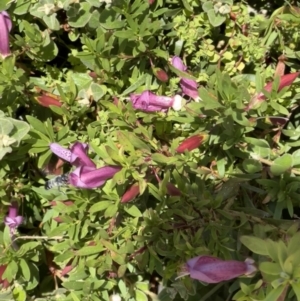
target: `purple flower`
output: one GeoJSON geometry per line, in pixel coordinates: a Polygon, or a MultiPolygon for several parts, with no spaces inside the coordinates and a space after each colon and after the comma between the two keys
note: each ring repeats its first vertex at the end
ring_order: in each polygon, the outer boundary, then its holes
{"type": "Polygon", "coordinates": [[[50,146],[51,151],[59,157],[77,167],[84,166],[90,167],[95,169],[96,167],[95,163],[87,156],[88,146],[87,144],[79,143],[81,142],[77,142],[72,145],[70,149],[67,149],[61,146],[57,143],[51,143],[50,146]]]}
{"type": "Polygon", "coordinates": [[[168,109],[172,107],[175,111],[179,111],[182,107],[182,100],[181,96],[177,95],[173,96],[175,97],[159,96],[147,90],[143,92],[141,93],[143,94],[131,94],[130,97],[131,102],[132,100],[133,106],[134,108],[140,110],[147,112],[151,112],[160,111],[164,112],[168,110],[168,109]]]}
{"type": "Polygon", "coordinates": [[[117,166],[107,166],[97,169],[90,167],[86,166],[82,166],[77,168],[72,172],[70,173],[69,178],[69,182],[74,186],[81,188],[93,189],[101,186],[109,179],[113,177],[116,173],[122,169],[121,167],[117,166]]]}
{"type": "MultiPolygon", "coordinates": [[[[180,81],[180,85],[183,93],[188,96],[192,98],[196,101],[198,102],[200,99],[198,91],[198,86],[197,82],[191,79],[183,78],[181,78],[180,81]]],[[[172,65],[179,70],[185,72],[187,71],[187,68],[183,63],[180,57],[176,56],[175,55],[172,59],[172,65]]]]}
{"type": "Polygon", "coordinates": [[[15,230],[23,221],[23,217],[18,215],[18,203],[15,201],[13,201],[10,206],[9,209],[8,215],[5,217],[5,221],[4,222],[6,226],[10,227],[11,233],[13,235],[15,231],[15,230]]]}
{"type": "Polygon", "coordinates": [[[185,267],[190,275],[191,278],[196,279],[202,282],[209,283],[216,283],[229,280],[238,277],[242,275],[249,275],[256,271],[256,267],[253,265],[254,261],[247,258],[245,262],[233,260],[223,260],[215,257],[209,256],[198,256],[188,261],[185,267]]]}
{"type": "Polygon", "coordinates": [[[0,11],[0,54],[4,57],[10,54],[9,41],[9,33],[12,27],[12,23],[9,15],[6,11],[2,11],[1,13],[0,11]]]}

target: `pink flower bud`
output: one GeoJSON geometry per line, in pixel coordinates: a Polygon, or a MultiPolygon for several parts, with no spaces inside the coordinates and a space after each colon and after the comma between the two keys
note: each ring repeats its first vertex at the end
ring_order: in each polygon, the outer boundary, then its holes
{"type": "MultiPolygon", "coordinates": [[[[298,76],[300,73],[300,72],[294,72],[296,73],[292,73],[284,75],[280,77],[279,86],[277,92],[280,92],[283,88],[291,85],[298,76]]],[[[266,97],[262,92],[258,93],[259,94],[254,95],[250,101],[250,102],[244,110],[247,111],[248,111],[257,105],[265,101],[266,97]]],[[[272,81],[265,85],[264,90],[268,91],[266,92],[270,92],[272,91],[273,81],[272,81]]]]}
{"type": "Polygon", "coordinates": [[[62,105],[62,103],[56,98],[45,94],[45,95],[40,96],[36,97],[35,98],[41,106],[46,107],[48,108],[50,105],[58,107],[61,107],[62,105]]]}
{"type": "Polygon", "coordinates": [[[253,273],[258,269],[253,265],[254,261],[250,259],[248,259],[244,262],[233,260],[223,260],[216,257],[208,256],[199,256],[189,260],[186,265],[186,268],[191,278],[196,279],[203,282],[210,283],[216,283],[229,280],[243,275],[249,275],[253,273]]]}
{"type": "Polygon", "coordinates": [[[176,151],[179,153],[183,153],[187,150],[188,151],[190,151],[199,147],[207,137],[207,135],[205,134],[196,134],[198,135],[194,135],[186,139],[177,147],[176,151]]]}
{"type": "Polygon", "coordinates": [[[167,182],[166,188],[167,186],[167,191],[170,196],[179,196],[181,195],[181,191],[173,184],[169,182],[168,184],[167,182]]]}
{"type": "Polygon", "coordinates": [[[130,186],[128,190],[126,191],[122,197],[121,202],[122,203],[126,203],[131,201],[136,198],[136,197],[139,193],[139,185],[138,183],[134,183],[134,184],[130,186]]]}

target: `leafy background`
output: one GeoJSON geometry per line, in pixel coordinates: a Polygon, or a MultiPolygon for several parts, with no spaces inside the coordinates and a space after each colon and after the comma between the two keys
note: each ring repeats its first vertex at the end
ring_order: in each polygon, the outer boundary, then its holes
{"type": "Polygon", "coordinates": [[[1,300],[108,300],[112,294],[119,294],[123,300],[190,300],[212,301],[225,300],[300,300],[299,221],[300,171],[299,81],[277,93],[278,79],[264,101],[248,110],[244,110],[255,93],[262,91],[265,83],[279,76],[299,70],[299,33],[300,13],[297,1],[260,1],[152,0],[72,1],[30,0],[2,1],[0,7],[10,14],[13,24],[10,34],[11,55],[2,59],[0,71],[0,139],[6,135],[12,138],[9,145],[0,144],[0,177],[1,213],[3,220],[11,199],[17,199],[24,219],[17,238],[20,250],[12,249],[9,231],[3,225],[0,232],[1,252],[0,263],[8,266],[1,278],[10,281],[10,287],[1,291],[1,300]],[[102,187],[95,190],[84,190],[68,187],[64,192],[44,189],[45,179],[42,172],[45,168],[57,175],[70,170],[69,165],[56,163],[48,144],[55,141],[66,147],[76,141],[90,143],[90,157],[100,166],[107,164],[120,165],[124,168],[102,187]],[[206,285],[186,277],[175,280],[182,265],[189,259],[204,254],[214,255],[221,258],[243,260],[251,255],[259,269],[254,278],[240,278],[233,281],[214,285],[206,285]],[[172,96],[179,93],[179,74],[169,63],[174,54],[183,58],[191,75],[199,84],[200,103],[187,100],[181,112],[147,113],[134,110],[128,99],[131,94],[149,90],[160,95],[172,96]],[[175,150],[184,139],[199,133],[207,136],[206,142],[192,151],[179,154],[175,150]],[[132,184],[139,185],[139,195],[134,201],[124,204],[119,201],[132,184]],[[48,93],[63,105],[43,105],[41,98],[48,93]],[[168,183],[175,185],[181,192],[180,196],[169,195],[168,183]],[[157,72],[162,69],[168,74],[168,81],[161,81],[157,72]],[[163,289],[158,295],[157,284],[163,285],[163,289]]]}

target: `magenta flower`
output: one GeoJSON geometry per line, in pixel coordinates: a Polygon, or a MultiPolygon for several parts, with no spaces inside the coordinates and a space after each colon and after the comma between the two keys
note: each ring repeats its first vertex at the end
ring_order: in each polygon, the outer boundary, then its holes
{"type": "Polygon", "coordinates": [[[121,167],[117,166],[107,166],[97,169],[90,167],[86,166],[82,166],[77,168],[72,172],[70,173],[69,177],[69,181],[73,186],[81,188],[93,189],[101,186],[109,179],[113,177],[116,173],[122,169],[121,167]]]}
{"type": "MultiPolygon", "coordinates": [[[[197,82],[191,79],[186,78],[182,77],[180,80],[180,84],[183,94],[184,94],[192,98],[196,101],[198,102],[200,99],[198,91],[198,86],[197,82]]],[[[186,72],[187,70],[187,68],[183,63],[180,57],[176,56],[174,56],[171,62],[174,67],[181,71],[186,72]]]]}
{"type": "Polygon", "coordinates": [[[253,265],[254,261],[250,259],[248,259],[244,262],[233,260],[223,260],[215,257],[209,256],[198,256],[188,261],[185,267],[187,270],[191,278],[196,279],[202,282],[209,283],[216,283],[229,280],[238,277],[242,275],[249,275],[253,273],[258,269],[253,265]]]}
{"type": "Polygon", "coordinates": [[[12,242],[12,247],[16,250],[20,249],[15,240],[16,229],[17,229],[19,225],[21,225],[23,221],[23,217],[19,215],[18,214],[18,204],[16,201],[12,201],[11,206],[10,204],[8,215],[5,217],[4,224],[9,227],[10,231],[10,235],[12,242]]]}
{"type": "Polygon", "coordinates": [[[12,23],[9,15],[6,11],[2,11],[1,13],[0,11],[0,54],[4,57],[10,54],[9,39],[9,33],[12,28],[12,23]]]}
{"type": "Polygon", "coordinates": [[[159,96],[157,95],[147,90],[143,92],[141,93],[143,94],[131,94],[130,97],[131,102],[132,100],[133,106],[134,108],[140,110],[147,112],[153,112],[158,111],[165,112],[170,108],[172,107],[175,111],[179,111],[182,107],[182,100],[181,96],[177,95],[173,96],[175,97],[159,96]]]}
{"type": "Polygon", "coordinates": [[[57,143],[51,143],[50,146],[51,151],[59,157],[64,160],[77,167],[84,166],[90,167],[92,168],[96,168],[96,166],[94,162],[87,156],[88,146],[87,144],[79,143],[81,142],[76,142],[69,148],[71,149],[67,149],[61,146],[57,143]]]}
{"type": "Polygon", "coordinates": [[[5,218],[5,225],[10,227],[12,233],[23,221],[23,217],[18,215],[18,203],[15,201],[13,201],[10,206],[9,209],[8,215],[5,218]]]}

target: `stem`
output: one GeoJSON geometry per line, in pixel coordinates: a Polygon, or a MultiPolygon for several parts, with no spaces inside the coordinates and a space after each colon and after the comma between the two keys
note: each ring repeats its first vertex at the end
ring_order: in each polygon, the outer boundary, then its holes
{"type": "Polygon", "coordinates": [[[209,292],[200,299],[200,301],[205,301],[207,299],[212,295],[224,285],[226,283],[220,283],[216,285],[209,291],[209,292]]]}
{"type": "Polygon", "coordinates": [[[36,239],[40,240],[38,239],[45,240],[60,240],[64,238],[64,236],[55,236],[51,237],[45,236],[22,236],[18,237],[14,240],[23,239],[36,239]]]}
{"type": "MultiPolygon", "coordinates": [[[[260,158],[254,158],[259,161],[260,161],[260,162],[265,164],[269,166],[273,165],[274,162],[271,161],[266,159],[260,158]]],[[[293,174],[297,175],[300,175],[300,170],[299,170],[293,168],[290,170],[293,174]]]]}

